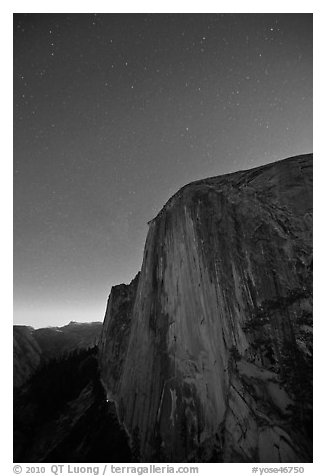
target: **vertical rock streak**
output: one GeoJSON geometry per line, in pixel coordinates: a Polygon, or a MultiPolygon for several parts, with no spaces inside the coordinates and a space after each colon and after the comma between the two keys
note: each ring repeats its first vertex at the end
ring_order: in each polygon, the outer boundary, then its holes
{"type": "Polygon", "coordinates": [[[122,285],[112,289],[105,319],[101,342],[101,358],[102,378],[108,392],[117,403],[120,418],[131,435],[138,433],[143,461],[235,461],[290,462],[310,460],[311,366],[311,272],[312,156],[301,156],[252,170],[195,182],[181,189],[166,205],[155,219],[150,222],[141,272],[129,286],[122,285]],[[307,378],[304,389],[300,389],[305,368],[307,378]]]}

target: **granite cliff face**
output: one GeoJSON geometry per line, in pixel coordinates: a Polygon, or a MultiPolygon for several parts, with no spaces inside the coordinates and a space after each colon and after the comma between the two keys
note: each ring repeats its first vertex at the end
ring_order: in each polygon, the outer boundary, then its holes
{"type": "Polygon", "coordinates": [[[100,358],[101,378],[108,398],[116,403],[119,417],[134,444],[138,442],[142,461],[301,462],[312,460],[311,438],[312,386],[312,154],[292,158],[254,169],[194,182],[184,187],[169,200],[155,219],[150,222],[141,272],[129,286],[123,285],[113,288],[109,300],[100,342],[100,358]]]}

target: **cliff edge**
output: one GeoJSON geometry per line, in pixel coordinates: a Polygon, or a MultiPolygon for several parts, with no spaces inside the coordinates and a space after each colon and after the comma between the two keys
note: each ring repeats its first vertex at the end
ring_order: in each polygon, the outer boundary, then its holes
{"type": "Polygon", "coordinates": [[[138,445],[141,461],[288,462],[312,462],[312,155],[302,155],[253,169],[198,181],[185,186],[171,198],[156,217],[150,221],[141,271],[129,286],[121,285],[113,288],[109,299],[100,342],[100,359],[101,377],[108,399],[115,402],[119,416],[133,443],[138,445]]]}

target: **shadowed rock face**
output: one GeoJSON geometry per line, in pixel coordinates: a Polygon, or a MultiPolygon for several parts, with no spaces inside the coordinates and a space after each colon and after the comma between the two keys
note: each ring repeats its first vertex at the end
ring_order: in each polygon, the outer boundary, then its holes
{"type": "Polygon", "coordinates": [[[133,457],[127,436],[117,420],[116,410],[113,403],[107,402],[104,391],[99,379],[98,370],[97,347],[76,350],[67,356],[51,360],[45,363],[37,369],[26,384],[14,389],[13,448],[13,458],[15,462],[49,463],[62,462],[130,462],[133,457]]]}
{"type": "Polygon", "coordinates": [[[128,286],[123,285],[113,288],[108,304],[100,345],[101,376],[109,398],[116,402],[120,419],[132,438],[139,440],[142,461],[304,462],[312,460],[311,440],[312,386],[312,155],[304,155],[251,170],[203,180],[187,185],[169,200],[157,217],[150,222],[140,276],[128,286]]]}
{"type": "Polygon", "coordinates": [[[39,345],[34,336],[34,328],[27,326],[14,326],[13,333],[13,381],[14,387],[18,387],[28,380],[38,367],[41,361],[42,350],[39,345]]]}
{"type": "Polygon", "coordinates": [[[118,384],[120,380],[121,372],[124,367],[126,353],[129,342],[131,325],[131,318],[136,294],[139,276],[139,272],[132,282],[128,285],[123,284],[112,287],[108,302],[99,345],[101,349],[101,378],[105,383],[105,387],[109,396],[116,393],[118,384]]]}
{"type": "Polygon", "coordinates": [[[50,327],[37,329],[27,326],[13,326],[13,348],[14,352],[13,365],[13,379],[14,387],[19,387],[25,383],[34,373],[41,363],[43,363],[51,359],[60,357],[71,352],[76,349],[81,349],[91,347],[97,344],[102,328],[102,322],[80,323],[71,321],[68,325],[60,327],[50,327]]]}

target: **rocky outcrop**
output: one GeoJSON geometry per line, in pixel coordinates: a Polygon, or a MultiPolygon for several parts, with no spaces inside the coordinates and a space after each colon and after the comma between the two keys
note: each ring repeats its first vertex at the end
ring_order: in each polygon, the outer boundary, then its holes
{"type": "Polygon", "coordinates": [[[129,285],[122,284],[112,287],[107,306],[99,345],[101,349],[101,361],[102,367],[101,378],[105,385],[108,393],[116,394],[121,372],[124,367],[125,359],[130,338],[131,318],[138,284],[139,272],[129,285]]]}
{"type": "Polygon", "coordinates": [[[100,345],[101,377],[109,399],[116,403],[120,419],[133,440],[139,440],[141,461],[301,462],[311,461],[312,363],[312,155],[305,155],[288,159],[254,169],[194,182],[184,187],[169,200],[157,217],[150,221],[140,276],[129,286],[114,287],[109,299],[100,345]]]}

